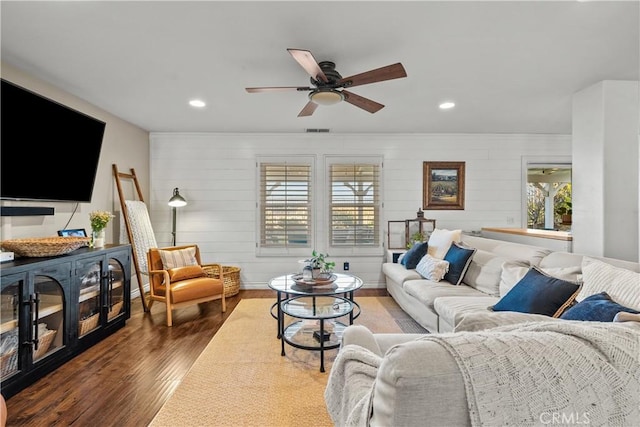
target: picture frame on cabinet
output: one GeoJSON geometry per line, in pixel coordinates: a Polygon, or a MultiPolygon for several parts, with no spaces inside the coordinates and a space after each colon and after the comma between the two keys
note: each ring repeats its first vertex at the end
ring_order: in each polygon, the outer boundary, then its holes
{"type": "Polygon", "coordinates": [[[87,229],[66,229],[64,230],[58,230],[58,236],[67,237],[87,237],[86,230],[87,229]]]}

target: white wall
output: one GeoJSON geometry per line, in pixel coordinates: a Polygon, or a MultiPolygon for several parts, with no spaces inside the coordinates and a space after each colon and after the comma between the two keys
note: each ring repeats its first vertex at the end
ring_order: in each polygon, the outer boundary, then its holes
{"type": "MultiPolygon", "coordinates": [[[[55,208],[55,216],[14,217],[2,217],[2,239],[53,236],[57,235],[57,230],[65,228],[84,228],[90,232],[89,213],[94,210],[120,211],[112,170],[112,163],[118,164],[119,169],[126,171],[133,167],[139,177],[142,189],[148,199],[149,179],[149,133],[85,101],[40,80],[34,78],[16,68],[2,63],[1,68],[1,76],[5,79],[105,122],[106,126],[96,179],[91,203],[80,203],[75,214],[73,214],[76,203],[27,202],[2,201],[3,206],[51,206],[55,208]]],[[[119,234],[118,227],[119,221],[115,220],[107,228],[107,243],[117,242],[119,234]]],[[[65,153],[61,153],[60,159],[51,159],[51,161],[62,161],[65,153]]],[[[37,177],[37,179],[46,179],[46,177],[37,177]]]]}
{"type": "MultiPolygon", "coordinates": [[[[106,126],[96,179],[91,203],[80,203],[74,213],[75,203],[30,202],[2,201],[3,206],[41,206],[54,207],[55,215],[49,216],[1,217],[1,239],[56,236],[59,229],[68,228],[84,228],[90,233],[89,212],[96,210],[104,210],[113,212],[119,215],[120,207],[112,171],[112,164],[116,164],[121,171],[129,172],[132,167],[136,172],[146,201],[149,196],[149,133],[81,99],[63,91],[47,83],[32,77],[22,71],[3,63],[1,67],[2,77],[21,86],[106,122],[106,126]]],[[[119,241],[119,216],[107,226],[106,241],[112,243],[119,241]]],[[[129,198],[134,195],[133,187],[125,185],[124,189],[129,198]]],[[[134,275],[131,285],[135,295],[139,289],[134,275]]],[[[60,159],[51,159],[59,162],[66,157],[61,153],[60,159]]],[[[35,179],[47,179],[47,177],[38,177],[35,179]]]]}
{"type": "MultiPolygon", "coordinates": [[[[242,288],[264,288],[270,277],[296,271],[298,266],[296,258],[256,257],[256,194],[255,173],[256,155],[312,154],[318,159],[316,167],[323,168],[322,155],[384,155],[383,184],[383,222],[385,243],[387,221],[415,218],[418,208],[422,206],[422,161],[466,161],[465,211],[425,211],[425,218],[436,218],[438,228],[459,228],[467,231],[478,230],[483,227],[520,227],[522,190],[521,173],[522,156],[565,156],[571,154],[571,137],[566,135],[367,134],[191,134],[151,133],[151,191],[149,204],[154,229],[159,245],[169,245],[171,237],[171,210],[166,204],[176,186],[190,204],[178,210],[177,243],[199,243],[205,261],[241,266],[242,288]]],[[[350,261],[352,273],[360,276],[368,286],[384,286],[381,271],[382,255],[375,257],[334,258],[340,272],[343,261],[350,261]]],[[[318,206],[317,215],[323,217],[322,206],[318,206]]],[[[316,248],[330,252],[332,248],[316,248]]]]}
{"type": "Polygon", "coordinates": [[[575,252],[634,261],[639,261],[639,207],[638,167],[639,147],[638,141],[639,119],[639,87],[637,81],[603,81],[582,90],[574,95],[573,106],[573,223],[572,228],[575,252]]]}

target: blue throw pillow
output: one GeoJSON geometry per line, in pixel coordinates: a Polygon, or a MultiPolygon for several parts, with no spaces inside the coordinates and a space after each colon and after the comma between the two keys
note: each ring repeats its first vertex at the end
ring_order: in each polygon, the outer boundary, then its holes
{"type": "Polygon", "coordinates": [[[417,265],[422,258],[427,253],[428,243],[426,242],[418,242],[413,245],[413,247],[407,251],[401,261],[401,264],[405,266],[407,270],[408,269],[415,269],[417,265]]]}
{"type": "Polygon", "coordinates": [[[561,319],[570,320],[596,321],[605,322],[612,322],[616,314],[623,311],[636,314],[640,313],[637,311],[614,302],[606,292],[601,293],[589,296],[577,304],[568,309],[561,315],[561,319]]]}
{"type": "Polygon", "coordinates": [[[575,283],[549,276],[535,267],[532,267],[518,283],[493,306],[493,311],[511,311],[535,314],[540,314],[555,317],[560,316],[563,312],[574,300],[580,289],[580,285],[575,283]]]}
{"type": "Polygon", "coordinates": [[[475,253],[477,249],[463,246],[463,245],[453,241],[443,260],[449,261],[449,269],[447,273],[444,277],[445,280],[454,285],[458,285],[461,283],[475,253]]]}

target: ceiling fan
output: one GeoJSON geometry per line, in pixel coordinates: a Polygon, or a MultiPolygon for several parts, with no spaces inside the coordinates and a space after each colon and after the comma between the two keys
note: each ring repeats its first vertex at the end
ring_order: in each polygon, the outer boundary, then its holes
{"type": "Polygon", "coordinates": [[[332,105],[344,101],[371,113],[375,113],[384,107],[384,105],[343,89],[372,83],[406,77],[406,72],[401,63],[397,63],[344,78],[335,69],[335,64],[330,61],[317,62],[310,51],[306,50],[289,48],[287,50],[309,75],[312,86],[266,87],[252,87],[246,88],[246,92],[253,93],[284,91],[309,91],[309,100],[297,117],[311,116],[319,105],[332,105]]]}

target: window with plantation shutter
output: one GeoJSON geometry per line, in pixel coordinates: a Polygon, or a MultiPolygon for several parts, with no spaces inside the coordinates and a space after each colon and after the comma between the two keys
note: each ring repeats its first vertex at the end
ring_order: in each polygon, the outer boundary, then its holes
{"type": "MultiPolygon", "coordinates": [[[[298,159],[288,162],[259,162],[259,178],[260,192],[259,197],[260,231],[259,249],[286,249],[305,248],[304,254],[312,247],[312,168],[310,160],[298,159]]],[[[273,253],[291,253],[288,251],[277,251],[273,253]]]]}
{"type": "Polygon", "coordinates": [[[380,178],[381,162],[372,163],[360,162],[352,163],[329,163],[330,194],[330,214],[329,238],[331,247],[380,247],[380,221],[381,209],[380,178]]]}

